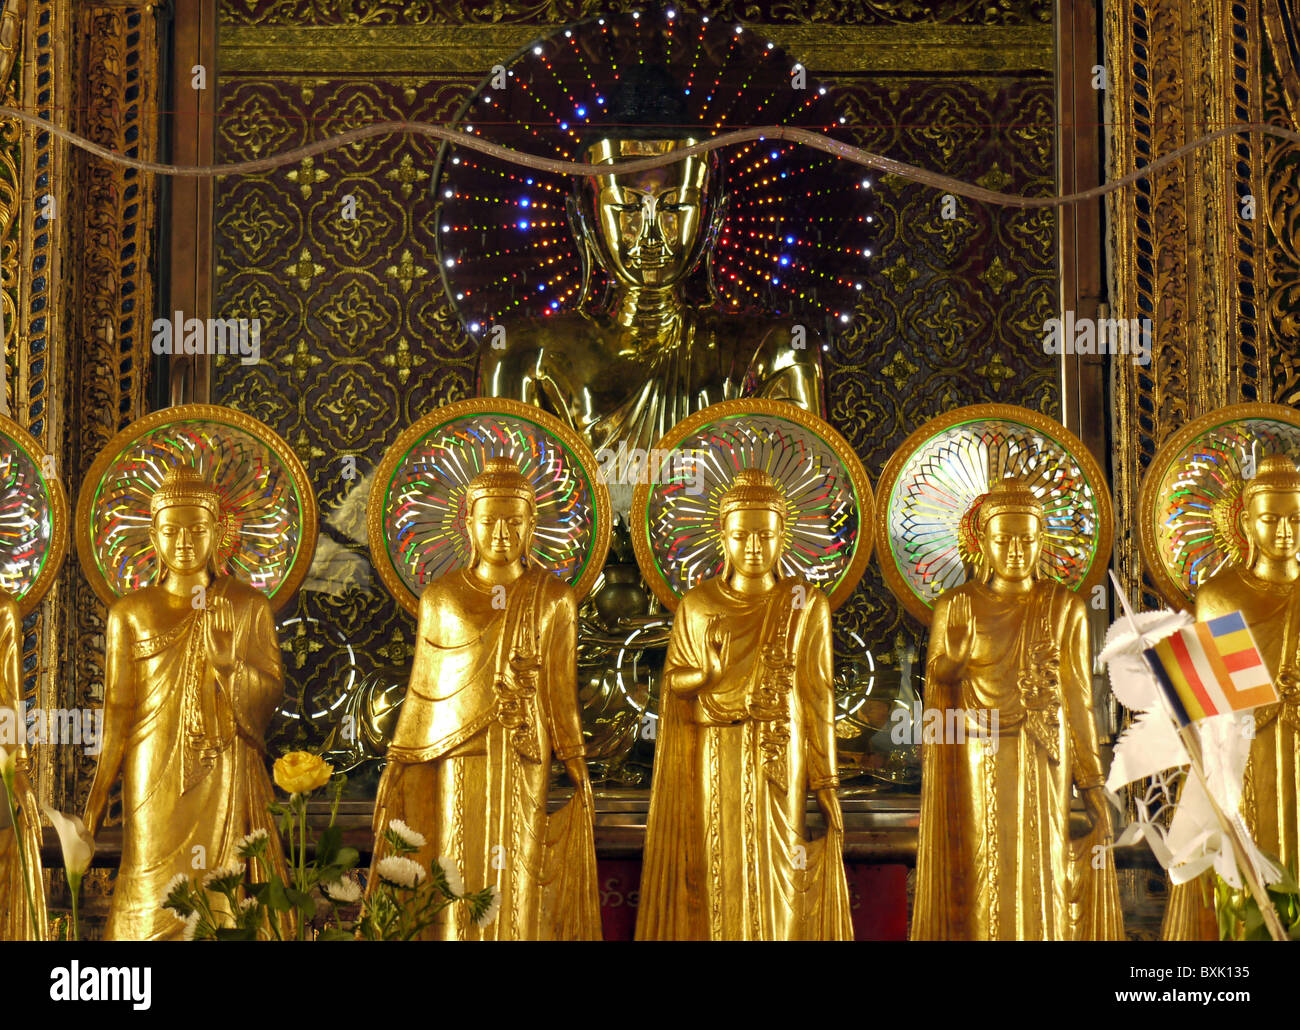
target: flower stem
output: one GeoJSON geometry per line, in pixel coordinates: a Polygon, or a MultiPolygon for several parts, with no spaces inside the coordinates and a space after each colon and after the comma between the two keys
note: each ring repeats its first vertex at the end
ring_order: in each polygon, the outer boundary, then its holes
{"type": "Polygon", "coordinates": [[[20,874],[23,880],[25,894],[32,928],[37,940],[44,940],[43,928],[38,923],[32,883],[30,877],[21,822],[13,798],[13,788],[6,782],[5,794],[10,823],[15,837],[15,843],[19,858],[20,874]]]}
{"type": "Polygon", "coordinates": [[[71,935],[71,940],[80,941],[79,928],[79,895],[82,877],[80,874],[73,874],[65,871],[71,895],[72,916],[71,935]]]}

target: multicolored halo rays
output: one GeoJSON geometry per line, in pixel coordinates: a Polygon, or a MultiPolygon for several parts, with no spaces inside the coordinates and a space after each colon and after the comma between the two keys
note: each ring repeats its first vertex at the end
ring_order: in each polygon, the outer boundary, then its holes
{"type": "Polygon", "coordinates": [[[1188,424],[1163,445],[1150,466],[1141,488],[1139,529],[1144,562],[1161,595],[1178,607],[1192,604],[1197,589],[1232,560],[1231,548],[1215,521],[1216,505],[1233,501],[1240,490],[1244,473],[1270,455],[1283,454],[1300,462],[1300,412],[1282,405],[1246,404],[1221,408],[1188,424]]]}
{"type": "Polygon", "coordinates": [[[36,458],[37,448],[34,440],[9,419],[0,419],[0,432],[4,446],[0,456],[0,588],[15,598],[24,613],[33,609],[48,584],[51,574],[50,563],[60,561],[66,547],[66,506],[57,483],[45,477],[41,464],[36,458]]]}
{"type": "Polygon", "coordinates": [[[827,424],[782,401],[725,401],[687,419],[656,445],[654,453],[663,456],[650,482],[638,487],[633,512],[634,540],[644,576],[661,599],[671,607],[688,589],[723,571],[723,549],[719,521],[719,504],[740,468],[758,468],[772,475],[780,485],[789,511],[778,572],[781,577],[801,575],[824,589],[838,605],[856,585],[871,547],[872,496],[864,472],[845,442],[827,424]]]}
{"type": "Polygon", "coordinates": [[[261,422],[233,409],[202,404],[181,406],[149,414],[126,428],[106,446],[90,469],[78,503],[78,545],[92,585],[105,602],[157,582],[157,560],[151,537],[150,499],[168,471],[182,464],[195,468],[212,483],[220,496],[216,558],[218,567],[268,595],[276,609],[286,603],[306,573],[316,541],[316,505],[304,470],[285,442],[261,422]]]}
{"type": "Polygon", "coordinates": [[[1099,468],[1079,440],[1054,421],[1029,410],[1000,405],[978,405],[948,413],[917,430],[891,458],[879,484],[884,500],[877,531],[886,581],[909,610],[925,622],[938,596],[966,581],[966,569],[958,546],[961,518],[993,484],[1010,476],[1021,478],[1033,488],[1045,507],[1042,573],[1076,590],[1091,583],[1105,571],[1111,531],[1109,495],[1099,468]]]}
{"type": "Polygon", "coordinates": [[[535,491],[538,513],[528,560],[585,592],[594,582],[608,544],[609,521],[607,492],[595,477],[596,462],[585,445],[544,412],[515,402],[494,399],[455,402],[420,420],[404,433],[379,465],[371,495],[371,547],[382,578],[407,609],[414,611],[420,593],[431,581],[469,564],[472,555],[464,499],[469,483],[492,457],[512,457],[535,491]]]}

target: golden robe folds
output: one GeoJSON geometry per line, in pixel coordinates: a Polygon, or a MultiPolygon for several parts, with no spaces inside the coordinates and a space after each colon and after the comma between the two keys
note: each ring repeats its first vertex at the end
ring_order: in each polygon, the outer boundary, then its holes
{"type": "Polygon", "coordinates": [[[219,684],[205,653],[205,621],[212,613],[155,585],[124,596],[111,606],[107,634],[105,757],[122,748],[123,851],[105,936],[113,940],[151,940],[179,938],[183,924],[161,905],[167,884],[177,874],[192,876],[238,861],[235,848],[240,839],[255,828],[264,828],[278,840],[267,806],[273,796],[264,761],[263,733],[283,693],[283,674],[270,604],[262,593],[236,579],[223,576],[207,589],[208,602],[224,597],[233,604],[236,668],[228,687],[219,684]]]}
{"type": "Polygon", "coordinates": [[[599,939],[600,929],[591,817],[578,796],[548,818],[547,799],[552,757],[564,762],[584,755],[575,683],[576,599],[573,590],[549,572],[531,567],[507,586],[490,587],[467,569],[449,573],[429,585],[421,596],[416,650],[410,683],[388,754],[388,764],[379,788],[374,824],[377,837],[392,819],[401,819],[429,841],[415,858],[426,866],[439,857],[450,858],[471,891],[495,883],[501,892],[501,912],[485,929],[473,925],[464,906],[450,905],[432,931],[442,939],[599,939]]]}
{"type": "Polygon", "coordinates": [[[832,681],[832,651],[829,604],[822,591],[802,580],[782,579],[767,594],[742,595],[721,578],[708,580],[686,593],[676,613],[662,681],[667,684],[675,671],[705,669],[706,634],[724,638],[724,680],[690,698],[662,690],[636,935],[638,939],[732,940],[853,939],[840,835],[834,834],[810,843],[804,835],[808,791],[837,787],[832,681]]]}
{"type": "Polygon", "coordinates": [[[0,941],[41,940],[45,937],[46,905],[41,873],[41,818],[34,790],[28,778],[30,760],[26,746],[24,708],[21,699],[21,621],[15,599],[0,590],[0,709],[12,711],[17,740],[0,740],[10,752],[17,751],[16,807],[20,808],[23,833],[20,840],[13,827],[0,829],[0,941]],[[35,902],[37,923],[33,925],[23,881],[19,849],[23,849],[29,876],[29,885],[35,902]]]}
{"type": "Polygon", "coordinates": [[[1084,604],[1071,590],[1051,580],[1038,580],[1024,595],[999,594],[979,582],[969,582],[944,595],[937,604],[932,627],[926,706],[946,713],[960,708],[969,722],[964,741],[925,742],[913,939],[1037,940],[1122,939],[1122,923],[1112,857],[1105,851],[1102,870],[1092,869],[1094,835],[1073,843],[1069,834],[1070,787],[1093,788],[1104,782],[1093,718],[1088,630],[1084,604]],[[945,639],[953,599],[965,594],[978,617],[972,653],[961,682],[946,683],[936,674],[937,642],[945,639]],[[997,710],[997,736],[987,738],[992,722],[977,715],[997,710]]]}

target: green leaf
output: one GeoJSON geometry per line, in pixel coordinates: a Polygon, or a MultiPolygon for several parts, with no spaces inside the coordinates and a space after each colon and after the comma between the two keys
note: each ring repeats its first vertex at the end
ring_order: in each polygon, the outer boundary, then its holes
{"type": "Polygon", "coordinates": [[[316,862],[320,865],[328,865],[334,863],[340,850],[342,837],[342,829],[337,826],[329,826],[322,833],[316,849],[316,862]]]}
{"type": "Polygon", "coordinates": [[[219,941],[251,941],[256,940],[256,928],[251,926],[243,928],[218,928],[215,932],[215,938],[219,941]]]}
{"type": "Polygon", "coordinates": [[[317,940],[324,941],[350,941],[355,940],[354,934],[337,927],[330,927],[321,932],[317,940]]]}
{"type": "Polygon", "coordinates": [[[360,856],[357,849],[350,847],[341,847],[335,857],[335,863],[346,871],[353,869],[357,866],[360,856]]]}
{"type": "Polygon", "coordinates": [[[293,908],[293,904],[289,897],[289,893],[279,878],[275,876],[268,886],[268,892],[265,904],[274,911],[281,912],[288,912],[293,908]]]}
{"type": "Polygon", "coordinates": [[[314,900],[306,893],[292,888],[285,891],[290,902],[302,912],[305,919],[309,920],[315,916],[316,906],[314,900]]]}

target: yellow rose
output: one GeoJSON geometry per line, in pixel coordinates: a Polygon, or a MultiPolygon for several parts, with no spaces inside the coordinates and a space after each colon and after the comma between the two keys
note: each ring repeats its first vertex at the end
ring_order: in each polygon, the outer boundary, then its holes
{"type": "Polygon", "coordinates": [[[303,751],[295,751],[285,754],[274,762],[273,775],[276,785],[289,794],[308,793],[326,784],[333,774],[332,766],[316,755],[303,751]]]}

